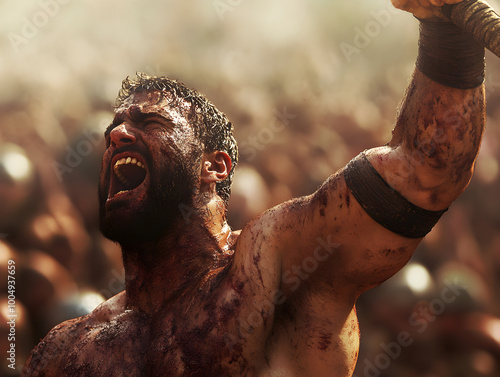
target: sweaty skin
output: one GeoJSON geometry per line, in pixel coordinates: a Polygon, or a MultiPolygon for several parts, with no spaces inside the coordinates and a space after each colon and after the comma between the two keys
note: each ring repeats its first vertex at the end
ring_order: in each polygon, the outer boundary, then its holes
{"type": "MultiPolygon", "coordinates": [[[[102,304],[88,315],[65,322],[54,328],[33,351],[23,371],[22,376],[302,376],[352,376],[358,355],[359,331],[355,303],[360,294],[388,279],[405,265],[421,240],[404,238],[385,229],[368,216],[350,193],[341,170],[334,174],[312,195],[292,200],[269,210],[249,223],[241,232],[233,232],[226,222],[224,205],[214,186],[228,175],[230,161],[224,152],[205,153],[193,166],[191,211],[166,215],[172,218],[167,231],[159,240],[138,242],[126,238],[126,232],[138,225],[142,206],[148,206],[155,174],[171,174],[167,167],[189,157],[196,144],[192,129],[184,116],[186,108],[170,107],[155,91],[136,96],[119,109],[107,136],[108,148],[103,157],[101,188],[105,221],[117,226],[111,230],[121,239],[126,277],[126,290],[102,304]],[[112,164],[130,148],[146,164],[147,176],[142,186],[130,192],[114,195],[110,185],[112,164]]],[[[414,204],[429,210],[444,210],[460,195],[470,181],[484,126],[484,86],[466,90],[449,88],[430,80],[416,70],[400,107],[392,140],[385,146],[366,151],[368,158],[388,183],[414,204]]]]}

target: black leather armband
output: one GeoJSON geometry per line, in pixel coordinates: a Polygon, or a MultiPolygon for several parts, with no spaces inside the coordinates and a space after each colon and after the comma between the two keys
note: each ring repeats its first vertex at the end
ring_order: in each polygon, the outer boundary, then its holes
{"type": "Polygon", "coordinates": [[[355,158],[349,163],[344,171],[345,180],[352,194],[370,217],[385,228],[399,235],[409,238],[421,238],[428,234],[440,218],[447,211],[429,211],[416,206],[410,202],[388,184],[378,173],[368,160],[363,152],[355,158]]]}
{"type": "Polygon", "coordinates": [[[447,86],[460,89],[469,89],[474,88],[482,84],[484,80],[485,70],[485,48],[474,39],[473,35],[463,31],[451,22],[436,20],[420,20],[420,29],[419,50],[416,65],[421,72],[432,80],[447,86]]]}

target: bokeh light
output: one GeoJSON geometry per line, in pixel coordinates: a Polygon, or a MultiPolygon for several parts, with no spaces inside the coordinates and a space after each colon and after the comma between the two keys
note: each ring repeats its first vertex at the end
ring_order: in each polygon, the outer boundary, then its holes
{"type": "MultiPolygon", "coordinates": [[[[102,133],[113,117],[113,102],[123,79],[137,71],[176,78],[206,94],[233,121],[241,155],[228,216],[230,224],[237,229],[264,210],[291,198],[311,194],[328,176],[339,169],[362,150],[389,142],[398,106],[415,65],[418,22],[411,15],[393,10],[389,0],[317,1],[280,0],[226,1],[228,12],[218,12],[215,1],[106,0],[70,1],[1,1],[0,81],[0,267],[13,258],[19,274],[18,301],[26,316],[17,361],[22,364],[33,347],[56,324],[86,312],[123,289],[124,283],[119,249],[99,234],[96,189],[103,147],[102,133]],[[50,11],[42,4],[52,4],[50,11]]],[[[384,370],[384,377],[416,376],[499,377],[500,339],[497,320],[500,315],[500,175],[500,60],[487,53],[487,127],[472,183],[416,252],[410,264],[394,278],[360,297],[358,307],[362,332],[360,360],[374,361],[382,345],[394,341],[403,330],[414,336],[414,345],[406,350],[384,370]],[[408,321],[417,306],[440,299],[442,292],[457,280],[460,294],[420,335],[408,321]],[[468,326],[472,322],[489,326],[468,326]]],[[[4,364],[0,364],[0,375],[15,376],[4,364]]],[[[493,0],[488,3],[500,10],[500,2],[493,0]]],[[[354,375],[365,375],[361,366],[354,375]]]]}

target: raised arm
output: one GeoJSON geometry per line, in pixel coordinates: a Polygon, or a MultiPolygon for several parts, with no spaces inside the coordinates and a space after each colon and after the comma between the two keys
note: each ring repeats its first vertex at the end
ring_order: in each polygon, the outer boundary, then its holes
{"type": "Polygon", "coordinates": [[[392,140],[387,146],[369,151],[368,157],[373,166],[391,186],[416,205],[429,210],[444,210],[464,191],[472,176],[473,168],[479,148],[485,123],[484,70],[484,48],[476,43],[471,36],[461,32],[456,26],[433,16],[433,18],[420,20],[420,30],[419,53],[417,60],[417,68],[409,85],[398,114],[397,121],[392,140]]]}
{"type": "Polygon", "coordinates": [[[460,1],[419,0],[394,1],[395,5],[421,18],[419,50],[416,68],[399,109],[392,139],[387,145],[365,151],[343,169],[330,177],[313,195],[286,203],[268,212],[265,217],[271,225],[276,249],[281,258],[282,290],[291,295],[301,287],[322,287],[337,294],[341,291],[354,299],[362,292],[381,283],[402,268],[408,261],[419,243],[454,200],[464,191],[470,180],[482,137],[485,120],[484,77],[484,49],[452,24],[441,18],[438,5],[460,1]],[[314,274],[298,271],[307,264],[314,274]]]}

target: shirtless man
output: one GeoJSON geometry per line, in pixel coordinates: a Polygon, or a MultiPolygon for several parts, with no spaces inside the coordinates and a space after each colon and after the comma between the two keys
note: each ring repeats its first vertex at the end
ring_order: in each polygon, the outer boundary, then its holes
{"type": "Polygon", "coordinates": [[[139,75],[137,79],[125,81],[117,102],[116,115],[106,133],[107,149],[103,157],[99,194],[103,235],[121,244],[126,276],[126,290],[97,307],[92,313],[57,325],[33,351],[23,371],[24,376],[324,376],[351,377],[358,357],[359,333],[355,304],[359,295],[389,278],[406,264],[420,241],[470,181],[484,126],[484,50],[440,18],[440,5],[458,0],[392,0],[398,8],[413,12],[422,21],[418,63],[399,111],[393,137],[387,145],[367,151],[331,177],[314,194],[279,205],[250,222],[241,232],[232,231],[225,219],[230,180],[238,156],[228,120],[201,96],[170,80],[139,75]]]}

